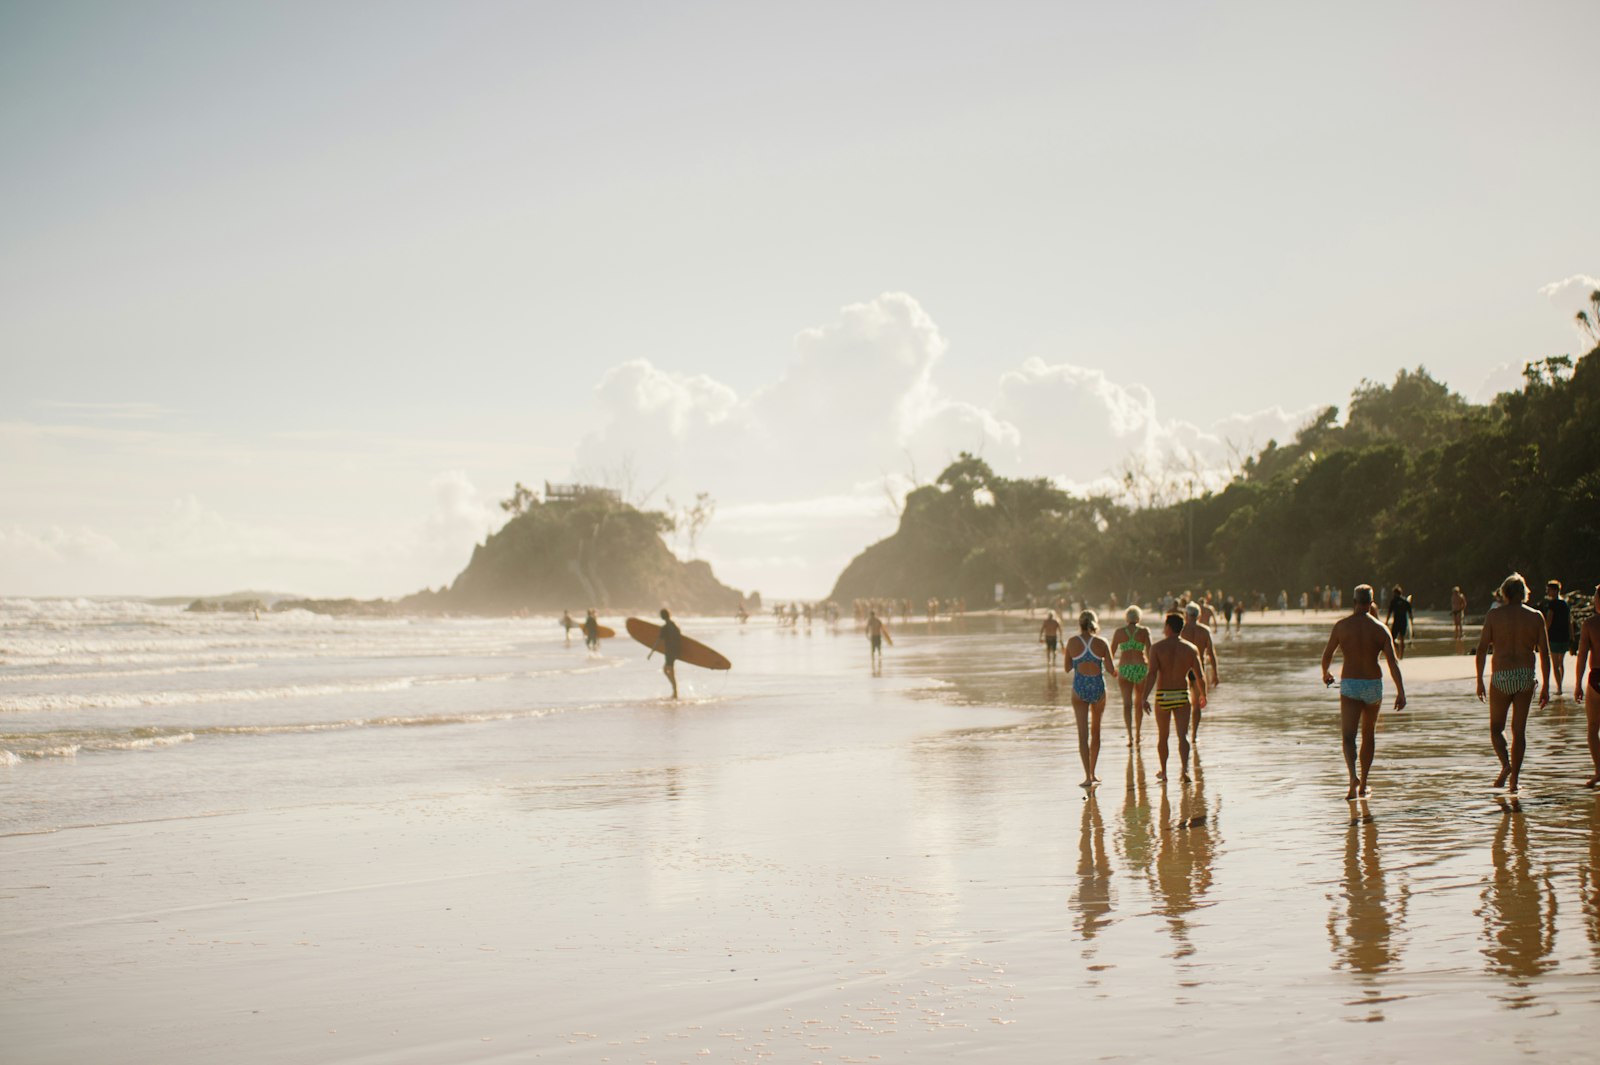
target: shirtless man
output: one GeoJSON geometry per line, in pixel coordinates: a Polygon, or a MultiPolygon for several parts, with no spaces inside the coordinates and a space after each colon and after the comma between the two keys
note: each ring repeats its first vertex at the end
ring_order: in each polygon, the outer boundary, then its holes
{"type": "Polygon", "coordinates": [[[1520,772],[1526,748],[1526,723],[1535,688],[1534,657],[1538,654],[1540,667],[1539,705],[1542,709],[1549,701],[1550,650],[1543,615],[1526,604],[1528,589],[1525,579],[1514,572],[1499,588],[1505,604],[1487,614],[1475,655],[1478,699],[1489,703],[1491,739],[1502,769],[1493,787],[1507,786],[1512,793],[1518,792],[1520,772]],[[1491,684],[1486,688],[1483,676],[1485,661],[1493,651],[1491,684]],[[1504,733],[1509,712],[1512,736],[1509,758],[1504,733]]]}
{"type": "MultiPolygon", "coordinates": [[[[1202,606],[1191,602],[1185,609],[1186,622],[1181,633],[1182,638],[1196,647],[1199,651],[1202,664],[1209,664],[1210,687],[1220,686],[1212,630],[1204,623],[1202,606]]],[[[1207,698],[1202,687],[1198,703],[1194,704],[1191,720],[1191,736],[1197,737],[1201,717],[1207,698]]]]}
{"type": "Polygon", "coordinates": [[[1204,592],[1199,602],[1199,621],[1209,629],[1214,629],[1214,625],[1217,614],[1216,610],[1212,603],[1212,596],[1210,592],[1204,592]]]}
{"type": "Polygon", "coordinates": [[[1395,711],[1404,710],[1406,699],[1392,635],[1369,611],[1374,595],[1371,585],[1363,584],[1355,587],[1352,613],[1335,624],[1322,656],[1322,678],[1325,686],[1334,683],[1330,668],[1335,650],[1341,651],[1343,660],[1340,683],[1340,708],[1343,751],[1349,777],[1348,801],[1369,795],[1368,778],[1375,750],[1375,728],[1382,703],[1383,687],[1378,659],[1380,653],[1384,656],[1396,688],[1395,711]],[[1357,772],[1356,734],[1359,725],[1361,736],[1359,778],[1357,772]]]}
{"type": "Polygon", "coordinates": [[[1176,718],[1183,782],[1188,784],[1190,749],[1188,727],[1191,708],[1189,678],[1192,673],[1197,680],[1201,697],[1206,694],[1204,671],[1198,647],[1183,638],[1184,616],[1173,612],[1165,618],[1164,638],[1154,643],[1149,651],[1150,669],[1139,690],[1139,699],[1144,713],[1151,713],[1151,691],[1155,694],[1155,716],[1158,727],[1157,750],[1162,769],[1157,780],[1167,780],[1168,738],[1172,717],[1176,718]]]}
{"type": "MultiPolygon", "coordinates": [[[[887,627],[874,610],[869,612],[866,628],[870,646],[869,660],[881,663],[883,641],[888,635],[887,627]]],[[[892,646],[892,637],[888,638],[892,646]]]]}
{"type": "Polygon", "coordinates": [[[1038,641],[1045,645],[1047,658],[1047,667],[1053,671],[1053,667],[1056,656],[1062,628],[1054,610],[1047,610],[1047,615],[1041,627],[1038,641]]]}
{"type": "Polygon", "coordinates": [[[1580,630],[1575,680],[1575,698],[1584,706],[1586,718],[1586,737],[1595,772],[1585,785],[1593,789],[1600,783],[1600,586],[1596,586],[1592,605],[1595,613],[1585,620],[1580,630]]]}

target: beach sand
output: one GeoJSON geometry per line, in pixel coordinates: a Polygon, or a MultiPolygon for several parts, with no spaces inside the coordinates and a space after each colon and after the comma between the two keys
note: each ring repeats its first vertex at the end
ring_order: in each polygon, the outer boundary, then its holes
{"type": "MultiPolygon", "coordinates": [[[[1152,1060],[1261,1061],[1570,1060],[1590,1052],[1600,986],[1600,797],[1576,786],[1587,775],[1581,709],[1565,702],[1534,715],[1525,793],[1516,803],[1488,788],[1495,771],[1480,707],[1461,678],[1418,673],[1407,712],[1383,716],[1372,800],[1346,804],[1333,698],[1313,675],[1324,632],[1262,623],[1219,642],[1225,680],[1204,720],[1195,784],[1157,783],[1153,726],[1130,755],[1118,705],[1107,710],[1099,792],[1084,799],[1067,683],[1046,676],[1026,617],[901,626],[877,676],[858,632],[684,624],[736,661],[728,676],[693,675],[685,704],[660,700],[661,675],[624,641],[606,646],[617,667],[560,681],[605,699],[592,709],[412,728],[209,739],[110,758],[26,759],[0,772],[13,833],[0,839],[0,1015],[8,1062],[775,1062],[1152,1060]],[[111,773],[124,793],[165,765],[134,823],[52,814],[48,800],[111,773]],[[209,797],[173,799],[178,782],[209,797]]],[[[1417,656],[1444,658],[1441,631],[1422,630],[1417,656]]],[[[516,710],[522,691],[509,681],[500,701],[516,710]]],[[[462,697],[441,685],[442,708],[462,697]]]]}

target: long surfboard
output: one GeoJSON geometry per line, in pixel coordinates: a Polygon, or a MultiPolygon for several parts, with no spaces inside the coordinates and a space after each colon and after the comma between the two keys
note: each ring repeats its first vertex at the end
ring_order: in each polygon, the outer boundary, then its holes
{"type": "MultiPolygon", "coordinates": [[[[596,637],[601,639],[612,638],[616,636],[616,632],[613,628],[603,625],[597,625],[596,637]]],[[[579,628],[581,631],[581,624],[579,628]]]]}
{"type": "MultiPolygon", "coordinates": [[[[719,671],[731,669],[731,662],[718,652],[687,636],[681,636],[681,653],[677,661],[719,671]]],[[[646,647],[657,648],[662,626],[637,618],[629,617],[625,623],[629,635],[646,647]]]]}

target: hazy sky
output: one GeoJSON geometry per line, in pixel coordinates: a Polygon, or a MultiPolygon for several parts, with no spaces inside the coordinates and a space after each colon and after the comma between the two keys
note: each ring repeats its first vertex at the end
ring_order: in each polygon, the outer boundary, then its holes
{"type": "Polygon", "coordinates": [[[679,499],[709,489],[720,507],[700,549],[729,583],[787,595],[822,595],[854,552],[893,528],[884,478],[929,477],[959,448],[980,449],[1003,472],[1094,482],[1132,453],[1221,461],[1229,448],[1286,436],[1310,407],[1344,402],[1354,384],[1421,363],[1475,399],[1512,380],[1521,360],[1581,351],[1569,317],[1599,269],[1600,3],[705,3],[41,3],[0,3],[0,594],[209,593],[250,586],[324,595],[394,595],[453,579],[513,483],[604,476],[679,499]]]}

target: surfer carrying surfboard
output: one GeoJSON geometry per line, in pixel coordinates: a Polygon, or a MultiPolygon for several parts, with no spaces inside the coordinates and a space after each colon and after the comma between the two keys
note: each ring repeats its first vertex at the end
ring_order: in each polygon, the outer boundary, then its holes
{"type": "Polygon", "coordinates": [[[881,661],[883,643],[886,638],[892,646],[893,641],[884,623],[874,610],[869,612],[869,616],[866,627],[870,646],[870,658],[875,661],[881,661]]]}
{"type": "Polygon", "coordinates": [[[590,608],[587,612],[586,618],[582,626],[585,638],[585,645],[591,653],[599,650],[599,625],[594,609],[590,608]]]}
{"type": "Polygon", "coordinates": [[[682,651],[682,635],[680,629],[672,619],[668,609],[662,608],[659,612],[662,622],[660,633],[652,650],[660,650],[664,658],[663,671],[671,683],[673,700],[679,699],[678,688],[675,673],[675,664],[682,651]]]}

